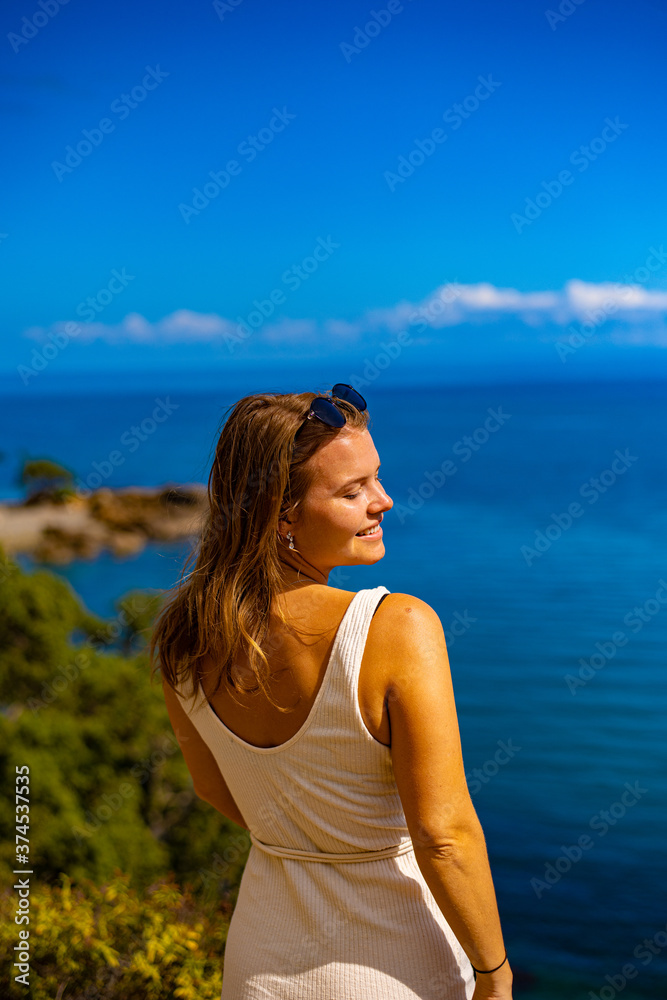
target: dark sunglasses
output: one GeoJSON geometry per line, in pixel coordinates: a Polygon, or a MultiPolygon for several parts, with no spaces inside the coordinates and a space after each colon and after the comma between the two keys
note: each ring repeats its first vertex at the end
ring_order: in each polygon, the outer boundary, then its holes
{"type": "MultiPolygon", "coordinates": [[[[312,400],[311,407],[306,419],[317,418],[326,424],[333,427],[341,427],[345,425],[346,421],[345,415],[332,399],[327,396],[318,396],[312,400]]],[[[336,383],[331,390],[331,396],[347,402],[358,410],[363,411],[367,409],[367,403],[361,395],[349,385],[341,383],[336,383]]]]}

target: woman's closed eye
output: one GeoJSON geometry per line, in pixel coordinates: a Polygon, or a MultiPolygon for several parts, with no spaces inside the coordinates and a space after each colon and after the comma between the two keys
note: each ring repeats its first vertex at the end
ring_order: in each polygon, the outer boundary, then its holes
{"type": "MultiPolygon", "coordinates": [[[[345,496],[344,499],[354,499],[360,495],[361,491],[358,491],[357,493],[345,496]]],[[[376,480],[380,482],[382,481],[381,477],[377,476],[376,475],[376,480]]]]}

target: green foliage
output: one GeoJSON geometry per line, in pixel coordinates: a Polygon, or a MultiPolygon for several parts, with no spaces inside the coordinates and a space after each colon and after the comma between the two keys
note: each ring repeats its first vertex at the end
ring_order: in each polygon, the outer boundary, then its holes
{"type": "MultiPolygon", "coordinates": [[[[108,645],[115,638],[125,644],[128,615],[105,623],[86,610],[68,584],[46,570],[28,574],[7,560],[0,562],[0,778],[6,791],[13,789],[17,766],[28,765],[30,781],[30,865],[38,882],[52,886],[63,872],[76,879],[89,878],[100,884],[120,868],[140,888],[171,871],[207,899],[221,893],[228,902],[235,898],[249,847],[248,834],[194,795],[192,781],[170,723],[160,682],[151,683],[146,650],[130,658],[108,645]]],[[[0,880],[11,885],[15,866],[15,805],[11,791],[0,800],[0,880]]],[[[153,595],[138,605],[147,623],[153,595]]],[[[119,602],[122,611],[136,598],[136,591],[119,602]]]]}
{"type": "Polygon", "coordinates": [[[57,885],[44,886],[32,879],[30,899],[29,924],[15,925],[16,898],[14,889],[5,889],[0,896],[0,994],[8,999],[29,996],[34,1000],[51,1000],[55,997],[76,1000],[218,1000],[222,986],[222,958],[227,935],[231,907],[219,904],[205,907],[198,903],[187,886],[183,891],[172,876],[159,880],[141,893],[130,887],[130,877],[116,870],[111,879],[99,887],[86,878],[75,883],[64,873],[57,885]],[[30,993],[12,978],[20,971],[12,968],[20,927],[29,930],[30,993]]]}
{"type": "Polygon", "coordinates": [[[50,500],[54,502],[62,502],[69,496],[74,495],[74,476],[72,471],[49,459],[36,459],[26,461],[23,466],[19,478],[20,484],[27,488],[28,502],[35,502],[43,500],[50,500]]]}
{"type": "Polygon", "coordinates": [[[47,571],[39,571],[29,576],[9,560],[3,557],[0,578],[0,666],[0,705],[26,702],[37,694],[43,684],[53,678],[72,655],[71,638],[76,636],[107,643],[111,640],[109,626],[84,608],[67,582],[47,571]]]}
{"type": "Polygon", "coordinates": [[[123,654],[129,654],[147,646],[149,641],[152,625],[163,601],[162,595],[139,590],[132,590],[116,601],[114,607],[118,614],[118,619],[122,624],[121,641],[123,654]]]}

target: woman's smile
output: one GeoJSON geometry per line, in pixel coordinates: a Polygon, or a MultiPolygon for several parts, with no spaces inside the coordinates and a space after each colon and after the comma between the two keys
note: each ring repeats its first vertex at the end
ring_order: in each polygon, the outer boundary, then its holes
{"type": "Polygon", "coordinates": [[[371,528],[366,530],[362,533],[357,533],[355,537],[374,538],[382,537],[383,532],[379,521],[378,524],[371,528]]]}

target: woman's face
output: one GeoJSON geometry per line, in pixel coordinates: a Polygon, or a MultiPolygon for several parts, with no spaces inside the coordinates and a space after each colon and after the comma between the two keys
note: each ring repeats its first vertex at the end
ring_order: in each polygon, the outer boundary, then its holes
{"type": "Polygon", "coordinates": [[[290,524],[281,522],[281,532],[292,531],[297,549],[306,562],[326,575],[337,565],[373,564],[383,557],[385,551],[382,528],[367,537],[359,537],[359,533],[379,522],[385,512],[391,509],[393,502],[383,488],[379,478],[380,460],[369,431],[346,426],[333,438],[320,448],[310,460],[313,471],[313,481],[306,497],[290,517],[290,524]]]}

